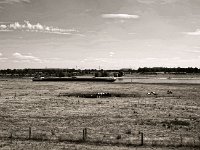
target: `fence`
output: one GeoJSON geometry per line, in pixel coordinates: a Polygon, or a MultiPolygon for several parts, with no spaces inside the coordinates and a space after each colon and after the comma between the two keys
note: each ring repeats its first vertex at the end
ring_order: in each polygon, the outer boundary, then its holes
{"type": "Polygon", "coordinates": [[[164,147],[195,147],[200,148],[200,136],[194,137],[186,137],[182,135],[180,135],[176,137],[158,137],[156,138],[148,137],[148,135],[143,133],[144,132],[133,133],[129,131],[125,133],[127,135],[121,134],[106,133],[100,132],[95,132],[95,130],[88,128],[79,129],[76,134],[65,132],[64,134],[62,133],[55,132],[54,130],[48,131],[42,131],[36,130],[31,127],[29,127],[29,128],[16,131],[12,130],[8,131],[4,131],[0,133],[0,139],[10,141],[12,144],[13,140],[14,140],[29,141],[27,140],[36,141],[46,141],[57,142],[78,143],[85,143],[93,145],[109,145],[114,146],[118,145],[123,146],[143,146],[164,147]]]}

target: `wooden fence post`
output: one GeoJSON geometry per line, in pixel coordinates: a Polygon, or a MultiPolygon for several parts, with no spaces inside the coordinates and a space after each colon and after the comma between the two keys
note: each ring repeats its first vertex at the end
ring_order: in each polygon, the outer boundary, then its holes
{"type": "Polygon", "coordinates": [[[85,141],[85,129],[83,129],[83,139],[81,140],[85,141]]]}
{"type": "Polygon", "coordinates": [[[31,128],[31,127],[29,127],[29,141],[31,138],[31,133],[32,135],[31,128]]]}
{"type": "Polygon", "coordinates": [[[83,141],[86,141],[87,139],[87,128],[84,128],[83,131],[83,141]]]}
{"type": "Polygon", "coordinates": [[[180,146],[183,146],[183,139],[181,134],[180,137],[180,146]]]}
{"type": "Polygon", "coordinates": [[[196,144],[195,139],[193,136],[193,146],[195,147],[196,144]]]}
{"type": "Polygon", "coordinates": [[[12,144],[13,134],[11,129],[10,136],[10,141],[12,144]]]}
{"type": "Polygon", "coordinates": [[[142,132],[140,132],[141,136],[141,146],[143,146],[144,142],[144,137],[143,139],[144,136],[142,132]]]}

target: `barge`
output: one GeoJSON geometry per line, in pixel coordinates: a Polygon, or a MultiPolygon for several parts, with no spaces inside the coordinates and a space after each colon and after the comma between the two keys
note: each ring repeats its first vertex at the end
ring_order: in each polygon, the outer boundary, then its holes
{"type": "Polygon", "coordinates": [[[79,81],[94,82],[113,82],[117,79],[116,78],[110,77],[36,77],[31,80],[33,81],[79,81]]]}

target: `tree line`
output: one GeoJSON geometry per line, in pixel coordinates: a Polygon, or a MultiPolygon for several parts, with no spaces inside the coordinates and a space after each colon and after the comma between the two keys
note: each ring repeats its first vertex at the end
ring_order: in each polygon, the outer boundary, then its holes
{"type": "Polygon", "coordinates": [[[149,67],[146,67],[142,68],[138,68],[137,72],[143,73],[148,72],[152,72],[156,73],[157,72],[172,73],[200,73],[200,69],[196,67],[194,69],[193,67],[183,68],[179,67],[175,68],[159,67],[147,68],[149,67]]]}
{"type": "Polygon", "coordinates": [[[79,70],[81,69],[75,70],[77,69],[3,69],[5,70],[0,70],[0,76],[3,77],[35,77],[39,76],[48,77],[54,76],[52,77],[66,77],[81,76],[90,75],[97,77],[104,77],[113,76],[118,77],[123,76],[123,72],[119,70],[106,70],[100,69],[102,70],[91,69],[79,70]]]}
{"type": "Polygon", "coordinates": [[[154,67],[150,68],[148,67],[145,67],[141,68],[136,69],[138,70],[133,69],[129,69],[111,70],[106,70],[100,69],[102,70],[92,69],[87,69],[83,70],[79,69],[48,69],[50,68],[42,69],[8,69],[0,70],[0,76],[3,77],[29,77],[42,76],[46,77],[50,76],[59,77],[67,77],[78,76],[91,75],[97,77],[104,77],[111,76],[120,77],[126,74],[138,73],[143,74],[147,73],[148,74],[155,74],[160,72],[165,73],[183,74],[190,73],[200,73],[200,69],[196,67],[195,68],[191,67],[185,68],[178,67],[176,68],[158,67],[154,67]]]}

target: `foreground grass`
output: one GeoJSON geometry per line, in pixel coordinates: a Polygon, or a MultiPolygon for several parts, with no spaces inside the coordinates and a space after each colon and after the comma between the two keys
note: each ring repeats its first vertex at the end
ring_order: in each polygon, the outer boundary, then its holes
{"type": "Polygon", "coordinates": [[[0,149],[7,150],[14,149],[18,150],[19,149],[23,150],[21,149],[28,150],[26,149],[41,150],[80,150],[78,149],[85,150],[175,150],[173,149],[182,150],[189,150],[187,149],[196,150],[200,149],[198,148],[178,147],[150,147],[152,146],[144,147],[132,147],[114,146],[100,146],[84,144],[79,144],[61,143],[44,142],[26,141],[14,141],[11,143],[3,141],[0,141],[1,142],[0,147],[0,149]]]}

